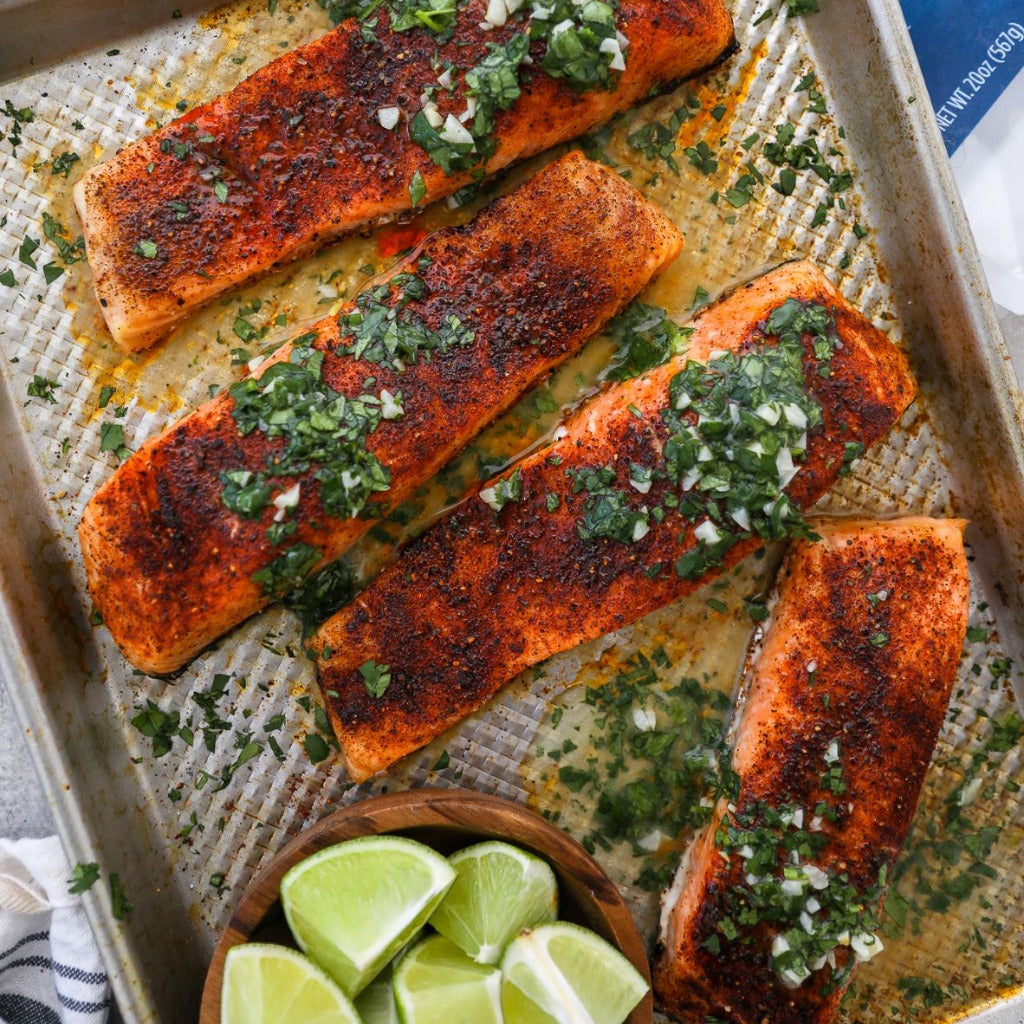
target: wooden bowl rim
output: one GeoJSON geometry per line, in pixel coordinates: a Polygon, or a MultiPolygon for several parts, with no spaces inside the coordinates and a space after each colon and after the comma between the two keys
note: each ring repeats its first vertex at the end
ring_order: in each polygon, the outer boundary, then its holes
{"type": "MultiPolygon", "coordinates": [[[[433,828],[479,833],[481,841],[500,838],[536,853],[585,887],[599,911],[615,944],[651,986],[650,967],[639,931],[619,890],[596,861],[577,841],[526,806],[498,796],[457,789],[422,788],[367,798],[332,813],[292,838],[252,880],[233,912],[215,948],[203,988],[199,1024],[220,1024],[220,993],[225,957],[231,948],[246,941],[279,898],[280,882],[289,869],[300,861],[327,846],[362,836],[433,828]]],[[[650,991],[628,1018],[628,1024],[653,1024],[653,1003],[650,991]]]]}

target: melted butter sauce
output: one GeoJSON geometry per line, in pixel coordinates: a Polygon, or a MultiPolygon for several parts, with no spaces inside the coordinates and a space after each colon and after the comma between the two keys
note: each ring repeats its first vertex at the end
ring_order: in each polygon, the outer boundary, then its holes
{"type": "MultiPolygon", "coordinates": [[[[632,626],[585,647],[550,659],[533,685],[536,692],[547,692],[550,710],[521,766],[521,776],[532,806],[579,837],[594,827],[596,809],[588,792],[574,794],[558,781],[559,769],[566,767],[605,776],[611,755],[604,743],[608,728],[609,711],[585,701],[586,688],[603,686],[636,655],[662,650],[668,663],[657,668],[657,682],[643,688],[643,695],[619,715],[628,720],[639,708],[655,710],[661,724],[675,699],[666,692],[685,678],[698,680],[705,689],[734,697],[755,626],[746,610],[746,599],[763,591],[770,583],[781,552],[777,549],[758,557],[750,557],[721,579],[709,583],[685,599],[653,613],[632,626]],[[550,752],[560,752],[569,740],[570,751],[554,760],[550,752]]],[[[634,856],[630,843],[618,842],[608,850],[598,850],[596,856],[612,875],[626,884],[629,902],[643,934],[652,936],[656,927],[659,895],[633,885],[647,858],[634,856]]],[[[691,837],[685,830],[680,836],[667,835],[657,850],[659,861],[682,849],[691,837]]],[[[615,778],[617,789],[642,776],[646,765],[637,761],[615,778]]],[[[677,760],[687,749],[676,744],[671,755],[677,760]]]]}

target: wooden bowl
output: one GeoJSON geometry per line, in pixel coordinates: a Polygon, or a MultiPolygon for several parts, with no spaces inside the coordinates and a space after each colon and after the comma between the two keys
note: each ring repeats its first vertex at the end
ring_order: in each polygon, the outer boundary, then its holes
{"type": "MultiPolygon", "coordinates": [[[[559,882],[560,918],[591,928],[623,953],[650,984],[649,967],[643,944],[631,915],[617,887],[582,847],[565,833],[525,807],[497,797],[458,790],[421,789],[368,799],[330,815],[294,838],[255,879],[243,895],[215,949],[203,991],[199,1024],[220,1024],[220,994],[225,958],[229,948],[249,940],[273,942],[294,947],[279,900],[280,881],[290,868],[313,853],[347,839],[373,834],[394,833],[416,839],[447,855],[464,846],[491,839],[506,840],[544,858],[552,867],[559,882]]],[[[653,1024],[653,1006],[650,992],[628,1017],[628,1024],[653,1024]]]]}

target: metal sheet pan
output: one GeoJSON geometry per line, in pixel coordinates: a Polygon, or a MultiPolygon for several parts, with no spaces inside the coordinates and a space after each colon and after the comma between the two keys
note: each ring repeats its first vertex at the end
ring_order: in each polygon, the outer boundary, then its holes
{"type": "MultiPolygon", "coordinates": [[[[98,442],[102,422],[121,422],[130,444],[150,435],[235,372],[216,332],[229,337],[238,302],[210,310],[149,356],[121,360],[91,323],[83,264],[50,287],[15,256],[25,234],[38,238],[44,209],[72,224],[63,183],[50,175],[44,161],[70,147],[82,157],[73,173],[174,114],[174,104],[210,97],[275,54],[325,28],[312,3],[237,3],[200,19],[173,18],[137,34],[81,58],[66,58],[88,42],[55,2],[0,4],[0,81],[36,58],[61,61],[7,82],[1,96],[37,112],[16,157],[0,142],[0,259],[15,269],[18,287],[0,289],[4,387],[0,388],[0,664],[71,859],[119,873],[135,909],[118,922],[100,885],[86,901],[126,1019],[175,1021],[193,1018],[209,952],[235,893],[288,837],[326,811],[371,792],[429,781],[542,800],[530,750],[547,729],[552,698],[607,659],[641,648],[655,631],[703,630],[707,611],[693,602],[552,662],[386,779],[352,790],[330,760],[312,766],[299,741],[316,725],[304,699],[316,696],[291,617],[276,609],[251,621],[171,682],[134,676],[103,631],[92,626],[73,530],[82,506],[115,463],[98,442]],[[201,738],[158,759],[130,721],[147,699],[203,720],[193,695],[209,691],[219,673],[230,676],[218,711],[232,728],[208,750],[201,738]],[[281,715],[282,762],[265,749],[218,789],[222,771],[238,754],[230,737],[247,731],[263,741],[281,715]],[[55,46],[44,54],[16,27],[31,9],[55,46]],[[54,404],[25,394],[35,374],[58,382],[54,404]],[[103,385],[118,389],[107,410],[97,408],[103,385]],[[448,768],[435,767],[442,749],[451,757],[448,768]]],[[[617,128],[606,150],[688,233],[687,253],[650,296],[684,317],[698,284],[713,292],[779,259],[805,254],[826,266],[845,292],[909,350],[922,388],[915,412],[830,497],[825,511],[893,514],[905,510],[969,516],[975,593],[972,624],[992,637],[969,646],[958,693],[914,829],[924,835],[991,720],[1013,706],[1004,677],[989,686],[985,668],[1004,653],[1018,657],[1024,632],[1024,456],[1022,403],[896,0],[825,0],[820,16],[761,20],[766,0],[735,0],[740,52],[714,79],[691,84],[703,108],[683,134],[720,143],[718,172],[706,177],[684,162],[678,177],[652,168],[623,140],[630,130],[679,106],[683,93],[648,106],[617,128]],[[708,202],[709,192],[734,185],[748,157],[767,173],[760,146],[785,118],[828,141],[855,181],[823,225],[811,226],[816,205],[830,197],[827,184],[806,174],[784,199],[765,186],[742,208],[708,202]],[[796,84],[813,69],[830,116],[810,115],[796,84]],[[765,137],[748,152],[738,144],[756,131],[765,137]],[[720,118],[709,116],[716,95],[728,106],[720,118]],[[851,232],[855,222],[870,229],[863,243],[851,232]]],[[[848,1020],[890,1019],[889,997],[927,1021],[979,1011],[989,997],[1001,999],[986,1021],[1022,1020],[1024,1001],[956,976],[984,954],[934,953],[933,932],[898,945],[902,976],[959,986],[942,1006],[930,1007],[870,965],[861,975],[865,997],[845,1011],[848,1020]]],[[[361,264],[381,262],[374,239],[353,239],[240,295],[288,312],[290,330],[316,309],[317,296],[296,280],[339,272],[329,287],[355,288],[361,264]]],[[[1004,991],[1020,984],[1023,903],[1013,857],[1024,809],[1003,787],[992,811],[1006,821],[1002,872],[983,893],[1005,935],[997,955],[1004,991]]],[[[651,899],[630,885],[636,866],[613,851],[601,859],[627,887],[641,920],[650,915],[651,899]]],[[[734,673],[744,635],[733,620],[731,650],[712,656],[718,674],[734,673]]],[[[1004,784],[1019,768],[1020,752],[1010,750],[993,772],[1004,784]]],[[[582,832],[588,808],[565,804],[563,824],[582,832]]],[[[942,925],[956,936],[974,909],[973,902],[942,925]]],[[[84,4],[98,24],[103,6],[84,4]]],[[[448,217],[432,210],[427,225],[448,217]]]]}

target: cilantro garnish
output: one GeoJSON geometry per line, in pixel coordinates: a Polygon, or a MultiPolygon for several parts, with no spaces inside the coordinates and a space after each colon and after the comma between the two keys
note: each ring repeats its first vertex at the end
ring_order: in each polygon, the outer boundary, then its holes
{"type": "Polygon", "coordinates": [[[79,236],[71,242],[70,230],[45,211],[43,217],[43,227],[44,235],[56,249],[61,260],[67,265],[84,260],[86,256],[84,237],[79,236]]]}
{"type": "Polygon", "coordinates": [[[56,404],[55,389],[60,386],[56,381],[52,381],[38,374],[35,374],[32,381],[27,386],[27,393],[29,397],[38,397],[51,404],[56,404]]]}
{"type": "Polygon", "coordinates": [[[284,438],[284,446],[267,455],[265,477],[298,476],[317,466],[315,476],[324,510],[329,515],[345,519],[359,514],[371,493],[388,489],[391,474],[366,448],[365,440],[381,421],[381,400],[370,393],[349,397],[333,390],[322,378],[323,353],[304,346],[295,346],[288,361],[274,363],[258,378],[248,378],[231,386],[230,393],[235,405],[231,413],[242,437],[258,429],[271,438],[284,438]]]}
{"type": "Polygon", "coordinates": [[[131,453],[125,442],[123,425],[118,423],[105,422],[100,425],[100,452],[111,451],[120,462],[127,458],[131,453]]]}
{"type": "Polygon", "coordinates": [[[100,877],[100,871],[98,863],[92,862],[90,863],[80,863],[75,865],[72,871],[72,876],[69,880],[68,893],[79,894],[91,888],[100,877]]]}
{"type": "Polygon", "coordinates": [[[269,504],[272,489],[264,475],[245,470],[235,470],[220,473],[220,480],[223,485],[221,500],[226,507],[244,518],[258,518],[263,509],[269,504]]]}
{"type": "Polygon", "coordinates": [[[17,153],[18,146],[22,143],[22,127],[34,121],[34,111],[30,108],[15,108],[8,98],[4,103],[3,112],[12,120],[7,133],[0,131],[0,142],[6,137],[10,143],[13,155],[17,153]]]}
{"type": "Polygon", "coordinates": [[[649,160],[661,159],[675,174],[679,174],[679,168],[674,156],[680,127],[694,116],[688,102],[674,111],[665,124],[656,121],[643,125],[628,135],[626,141],[634,149],[640,152],[649,160]]]}
{"type": "Polygon", "coordinates": [[[607,466],[596,469],[587,468],[569,471],[573,484],[573,493],[588,492],[583,504],[583,513],[577,524],[577,532],[582,539],[610,538],[625,543],[633,543],[643,538],[650,530],[650,514],[646,507],[638,508],[631,504],[629,496],[625,492],[614,487],[616,475],[614,467],[607,466]]]}
{"type": "Polygon", "coordinates": [[[131,725],[144,736],[152,740],[152,755],[159,759],[171,751],[174,738],[181,736],[189,746],[194,738],[190,729],[182,736],[182,725],[180,713],[176,711],[163,711],[152,699],[147,699],[145,706],[141,706],[138,712],[131,720],[131,725]]]}
{"type": "MultiPolygon", "coordinates": [[[[877,936],[879,903],[888,885],[888,866],[882,863],[875,883],[862,889],[854,886],[841,866],[817,866],[829,844],[829,832],[811,824],[814,817],[835,822],[838,804],[822,799],[812,809],[753,800],[726,814],[715,835],[715,845],[726,859],[738,858],[743,865],[738,878],[728,887],[720,890],[716,900],[717,928],[704,942],[705,949],[717,954],[725,944],[751,945],[765,941],[766,927],[773,938],[770,952],[772,967],[784,984],[796,987],[825,965],[830,954],[840,946],[851,945],[860,959],[866,959],[883,948],[877,936]]],[[[827,767],[821,778],[822,790],[840,796],[847,790],[835,740],[825,757],[827,767]]],[[[832,971],[831,984],[839,984],[848,976],[856,959],[852,957],[832,971]]]]}
{"type": "Polygon", "coordinates": [[[410,202],[413,208],[418,207],[426,196],[427,190],[421,172],[417,168],[412,177],[408,189],[410,198],[410,202]]]}
{"type": "Polygon", "coordinates": [[[359,672],[362,677],[366,691],[374,698],[381,698],[391,683],[391,671],[389,665],[376,662],[371,659],[359,667],[359,672]]]}
{"type": "Polygon", "coordinates": [[[466,347],[474,341],[475,333],[464,326],[457,316],[449,313],[437,330],[430,329],[419,317],[401,310],[411,301],[422,298],[426,293],[426,287],[422,279],[412,274],[398,274],[388,282],[364,292],[357,298],[355,310],[342,316],[341,323],[342,331],[353,338],[349,353],[354,358],[367,360],[400,372],[406,367],[435,352],[442,354],[455,347],[466,347]]]}
{"type": "Polygon", "coordinates": [[[300,619],[304,634],[308,636],[324,621],[352,599],[355,591],[355,578],[349,565],[343,561],[336,560],[311,576],[298,588],[284,598],[284,604],[300,619]]]}
{"type": "Polygon", "coordinates": [[[116,920],[123,920],[134,909],[123,888],[118,873],[112,872],[109,877],[112,913],[116,920]]]}
{"type": "Polygon", "coordinates": [[[601,0],[589,0],[581,6],[570,0],[557,0],[549,6],[534,5],[531,23],[531,36],[548,44],[540,66],[552,77],[565,79],[575,91],[580,92],[601,88],[610,90],[614,84],[613,72],[625,69],[624,55],[617,35],[615,9],[617,2],[606,3],[601,0]]]}
{"type": "Polygon", "coordinates": [[[784,0],[786,9],[789,16],[817,13],[820,12],[819,0],[784,0]]]}
{"type": "Polygon", "coordinates": [[[311,762],[315,764],[321,762],[329,756],[330,752],[329,746],[321,735],[314,733],[310,733],[305,736],[303,740],[303,747],[311,762]]]}
{"type": "Polygon", "coordinates": [[[467,95],[476,98],[476,108],[473,118],[471,131],[474,137],[476,153],[484,159],[495,151],[496,145],[491,135],[494,131],[496,112],[509,109],[520,96],[519,73],[520,65],[529,53],[530,39],[524,34],[514,35],[506,44],[487,44],[488,55],[479,64],[468,71],[465,77],[467,95]]]}
{"type": "Polygon", "coordinates": [[[320,550],[310,545],[300,542],[291,546],[267,565],[253,574],[252,578],[261,588],[264,594],[272,597],[279,598],[300,586],[323,556],[320,550]]]}
{"type": "Polygon", "coordinates": [[[685,147],[684,151],[691,165],[705,175],[709,175],[717,171],[719,165],[716,158],[704,140],[700,140],[696,146],[685,147]]]}
{"type": "Polygon", "coordinates": [[[423,28],[442,37],[442,41],[454,25],[457,9],[456,0],[394,0],[391,4],[391,29],[400,32],[415,28],[423,28]]]}
{"type": "Polygon", "coordinates": [[[479,493],[480,498],[496,512],[500,512],[503,507],[510,502],[519,502],[522,497],[521,467],[517,467],[509,476],[500,479],[492,486],[482,489],[479,493]]]}
{"type": "Polygon", "coordinates": [[[689,363],[670,383],[670,406],[661,415],[671,434],[663,448],[666,476],[680,488],[679,512],[693,523],[706,517],[698,546],[679,560],[675,570],[685,578],[697,578],[720,560],[740,536],[753,534],[768,539],[809,535],[802,514],[784,492],[806,451],[808,432],[822,424],[820,404],[806,390],[803,363],[803,336],[811,334],[814,358],[819,361],[819,373],[825,373],[836,342],[834,323],[823,306],[788,300],[767,318],[765,333],[779,337],[777,345],[761,347],[738,356],[730,351],[705,364],[689,363]]]}
{"type": "Polygon", "coordinates": [[[634,301],[624,312],[610,322],[605,331],[616,344],[616,351],[611,369],[607,375],[609,379],[619,381],[629,379],[665,362],[680,351],[691,330],[686,328],[681,328],[668,318],[664,309],[634,301]]]}
{"type": "Polygon", "coordinates": [[[67,178],[73,165],[81,159],[75,152],[67,151],[57,155],[53,159],[50,166],[51,174],[57,176],[61,176],[67,178]]]}
{"type": "Polygon", "coordinates": [[[40,245],[39,240],[26,235],[19,247],[18,254],[19,262],[30,267],[32,269],[36,269],[36,264],[33,255],[40,245]]]}

